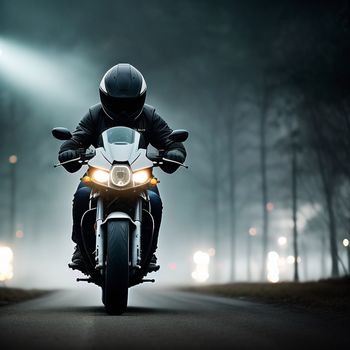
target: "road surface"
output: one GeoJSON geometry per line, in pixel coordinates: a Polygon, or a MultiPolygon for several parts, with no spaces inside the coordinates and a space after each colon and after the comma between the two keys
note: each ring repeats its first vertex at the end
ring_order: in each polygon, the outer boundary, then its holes
{"type": "Polygon", "coordinates": [[[188,349],[304,349],[319,346],[325,349],[346,349],[348,342],[349,321],[343,316],[325,313],[311,313],[303,310],[240,300],[200,295],[167,289],[160,289],[153,285],[133,287],[130,292],[130,306],[123,316],[107,316],[102,307],[99,288],[90,285],[79,289],[59,291],[41,298],[0,308],[0,348],[5,350],[14,349],[188,349]]]}

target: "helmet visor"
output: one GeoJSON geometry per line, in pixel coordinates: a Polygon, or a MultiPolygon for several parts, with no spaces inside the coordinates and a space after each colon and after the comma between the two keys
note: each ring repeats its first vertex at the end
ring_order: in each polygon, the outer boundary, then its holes
{"type": "Polygon", "coordinates": [[[135,97],[125,97],[123,98],[119,97],[115,97],[109,96],[104,93],[100,91],[100,97],[102,105],[106,110],[114,118],[118,118],[118,116],[128,116],[135,117],[135,113],[137,117],[140,112],[141,112],[144,105],[145,99],[145,94],[135,97]]]}

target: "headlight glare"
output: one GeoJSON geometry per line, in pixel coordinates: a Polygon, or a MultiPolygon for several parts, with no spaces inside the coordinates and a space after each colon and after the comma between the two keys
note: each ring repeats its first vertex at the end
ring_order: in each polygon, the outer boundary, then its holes
{"type": "Polygon", "coordinates": [[[145,170],[140,170],[142,171],[138,171],[133,174],[133,181],[137,184],[141,184],[145,183],[149,180],[150,176],[149,172],[145,170]]]}
{"type": "Polygon", "coordinates": [[[99,169],[97,169],[93,171],[92,175],[92,179],[97,182],[99,183],[103,183],[104,184],[108,182],[109,176],[109,172],[99,169]]]}

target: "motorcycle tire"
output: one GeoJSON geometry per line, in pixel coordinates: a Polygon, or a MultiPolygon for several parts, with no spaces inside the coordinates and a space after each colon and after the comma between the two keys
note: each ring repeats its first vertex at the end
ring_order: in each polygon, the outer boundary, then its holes
{"type": "Polygon", "coordinates": [[[106,255],[105,278],[103,292],[103,299],[105,306],[106,312],[114,315],[121,314],[126,311],[128,298],[129,276],[129,221],[125,220],[110,220],[107,224],[107,232],[106,242],[107,240],[106,255]]]}

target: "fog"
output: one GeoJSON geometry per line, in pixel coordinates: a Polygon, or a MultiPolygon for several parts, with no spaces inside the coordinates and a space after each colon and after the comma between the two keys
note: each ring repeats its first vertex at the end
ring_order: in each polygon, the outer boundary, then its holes
{"type": "Polygon", "coordinates": [[[90,107],[99,101],[98,86],[105,71],[117,63],[128,62],[141,71],[148,85],[146,103],[155,107],[172,129],[185,128],[191,134],[186,144],[188,169],[181,168],[171,176],[155,169],[164,208],[157,254],[161,268],[154,276],[159,284],[196,284],[191,275],[195,267],[193,255],[196,251],[215,252],[211,259],[208,283],[217,282],[267,280],[268,251],[279,255],[279,280],[295,280],[295,264],[291,259],[297,258],[299,280],[310,280],[348,273],[347,251],[342,242],[349,234],[349,173],[348,160],[349,112],[348,95],[349,69],[344,58],[349,51],[349,5],[347,1],[325,6],[312,2],[307,5],[273,1],[266,5],[256,1],[150,1],[38,1],[0,0],[0,93],[1,173],[0,240],[2,245],[11,244],[14,251],[14,276],[6,285],[29,287],[74,287],[77,274],[67,268],[75,245],[71,241],[71,208],[73,194],[85,169],[71,175],[62,168],[53,168],[61,142],[51,136],[52,127],[63,126],[73,130],[90,107]],[[17,164],[9,164],[10,155],[17,155],[17,164]]]}

